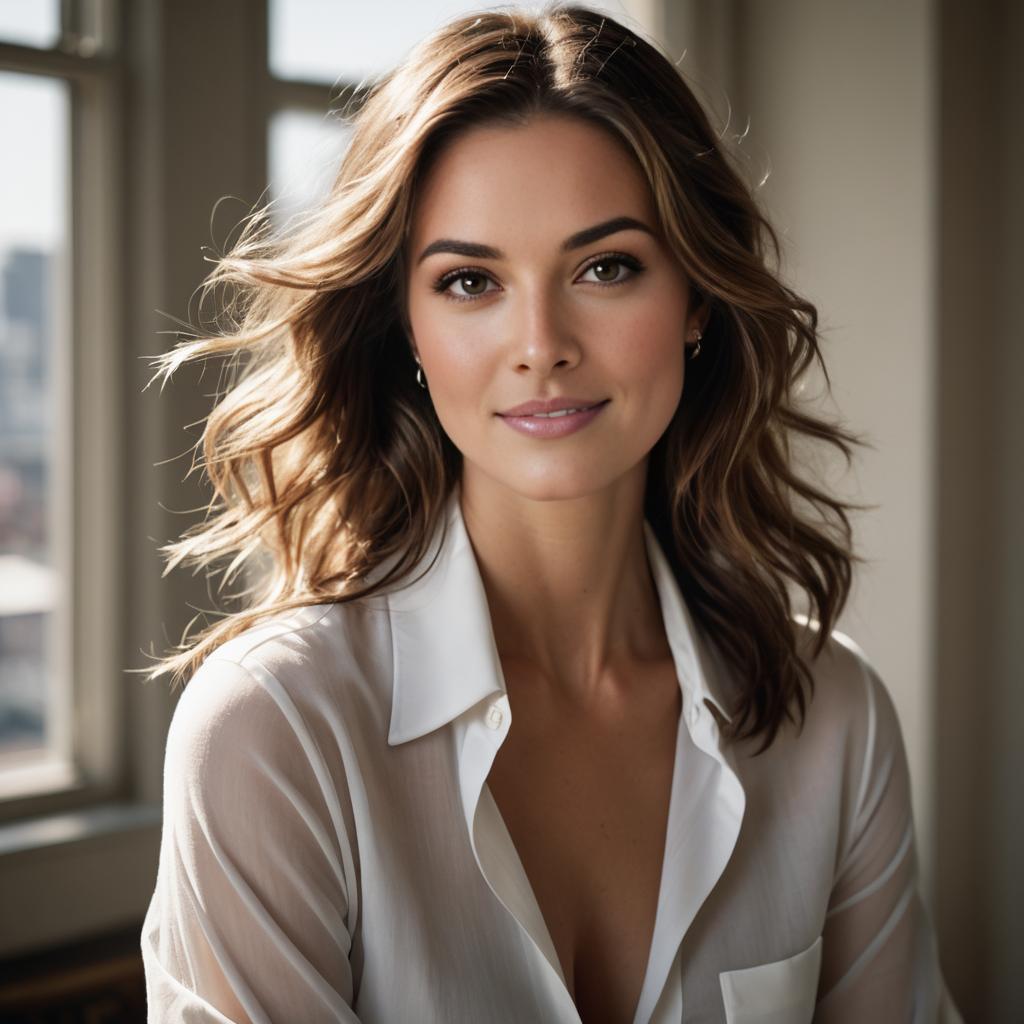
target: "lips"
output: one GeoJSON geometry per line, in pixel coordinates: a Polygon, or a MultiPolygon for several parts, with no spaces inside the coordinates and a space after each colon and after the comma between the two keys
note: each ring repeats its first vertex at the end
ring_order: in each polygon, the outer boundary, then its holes
{"type": "Polygon", "coordinates": [[[572,411],[582,411],[604,404],[608,399],[593,399],[574,397],[561,397],[548,399],[532,400],[498,413],[498,415],[505,417],[520,417],[557,418],[567,415],[572,411]]]}

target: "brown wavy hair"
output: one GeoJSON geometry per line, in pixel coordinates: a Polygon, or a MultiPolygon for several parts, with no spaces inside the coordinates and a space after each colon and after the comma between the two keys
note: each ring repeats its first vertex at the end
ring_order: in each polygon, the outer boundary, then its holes
{"type": "Polygon", "coordinates": [[[544,113],[578,117],[626,142],[648,180],[665,238],[709,311],[701,358],[688,364],[684,399],[650,455],[645,512],[667,553],[693,617],[745,683],[726,738],[765,735],[766,750],[794,700],[805,717],[804,681],[814,690],[800,636],[819,654],[849,594],[852,561],[849,505],[796,473],[791,442],[810,438],[839,448],[849,466],[857,437],[797,406],[798,380],[816,362],[830,384],[819,349],[816,308],[779,280],[779,241],[680,71],[657,48],[612,18],[579,6],[550,5],[541,10],[491,9],[452,20],[414,47],[401,65],[369,85],[343,115],[353,132],[328,198],[278,232],[270,228],[269,204],[249,213],[239,237],[203,285],[203,297],[225,291],[231,329],[185,340],[155,359],[163,381],[189,359],[229,356],[229,382],[207,419],[193,468],[205,470],[214,491],[206,519],[163,548],[167,573],[181,563],[221,574],[220,591],[245,566],[255,580],[242,607],[189,636],[146,674],[181,681],[220,645],[266,616],[307,604],[355,600],[403,580],[424,555],[461,471],[461,455],[444,432],[426,392],[416,385],[406,303],[404,250],[418,187],[433,159],[456,134],[478,124],[517,124],[544,113]],[[794,621],[793,594],[805,597],[811,623],[803,630],[794,621]]]}

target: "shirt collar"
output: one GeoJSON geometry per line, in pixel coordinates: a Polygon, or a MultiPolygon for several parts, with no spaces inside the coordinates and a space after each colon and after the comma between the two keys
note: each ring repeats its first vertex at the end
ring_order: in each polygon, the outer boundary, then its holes
{"type": "MultiPolygon", "coordinates": [[[[456,486],[422,563],[413,570],[412,580],[387,594],[394,658],[392,705],[388,742],[392,746],[411,740],[444,726],[481,701],[507,692],[481,575],[466,527],[456,486]]],[[[698,708],[707,699],[728,722],[732,720],[722,700],[709,687],[709,677],[718,679],[708,647],[701,643],[673,572],[649,522],[643,523],[648,557],[661,605],[666,632],[684,695],[698,708]]]]}

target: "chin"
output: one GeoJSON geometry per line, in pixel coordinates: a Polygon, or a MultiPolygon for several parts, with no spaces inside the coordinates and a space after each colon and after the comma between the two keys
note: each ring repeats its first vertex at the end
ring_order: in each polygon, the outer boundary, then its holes
{"type": "Polygon", "coordinates": [[[579,459],[574,460],[555,458],[538,453],[536,457],[485,461],[468,460],[465,469],[482,474],[519,497],[534,501],[569,501],[585,497],[608,488],[621,476],[629,472],[630,467],[624,466],[618,470],[604,461],[596,465],[582,465],[579,459]]]}

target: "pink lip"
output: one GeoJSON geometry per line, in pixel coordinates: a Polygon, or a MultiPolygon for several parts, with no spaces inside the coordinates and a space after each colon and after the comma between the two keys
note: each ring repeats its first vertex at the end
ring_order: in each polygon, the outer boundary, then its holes
{"type": "Polygon", "coordinates": [[[506,410],[498,414],[502,416],[527,416],[536,413],[549,413],[571,408],[584,409],[600,404],[600,400],[562,396],[546,399],[532,400],[506,410]]]}
{"type": "MultiPolygon", "coordinates": [[[[542,438],[554,438],[568,435],[587,425],[601,413],[608,399],[581,411],[552,418],[540,417],[529,414],[510,415],[505,413],[499,415],[510,427],[526,435],[542,438]]],[[[554,400],[546,404],[554,407],[550,409],[541,408],[536,411],[555,411],[566,408],[576,408],[587,403],[574,404],[572,400],[554,400]]],[[[535,407],[545,404],[534,402],[526,405],[535,407]]]]}

